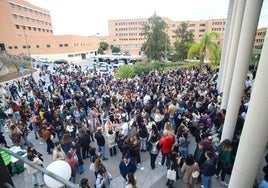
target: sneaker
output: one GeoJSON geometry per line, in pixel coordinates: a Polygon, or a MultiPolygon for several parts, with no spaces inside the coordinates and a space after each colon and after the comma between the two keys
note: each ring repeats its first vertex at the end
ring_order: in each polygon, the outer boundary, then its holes
{"type": "Polygon", "coordinates": [[[161,166],[163,166],[161,162],[157,163],[161,166]]]}
{"type": "Polygon", "coordinates": [[[106,161],[109,160],[107,159],[109,158],[105,158],[101,160],[106,161]]]}
{"type": "Polygon", "coordinates": [[[227,183],[224,181],[220,181],[220,184],[223,186],[228,187],[228,183],[227,183]]]}
{"type": "Polygon", "coordinates": [[[216,175],[216,173],[214,177],[217,179],[221,176],[220,175],[216,175]]]}

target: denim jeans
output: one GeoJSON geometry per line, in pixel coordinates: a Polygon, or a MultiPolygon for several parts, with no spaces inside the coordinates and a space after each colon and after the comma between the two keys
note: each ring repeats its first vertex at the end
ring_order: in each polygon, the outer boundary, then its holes
{"type": "Polygon", "coordinates": [[[180,147],[179,150],[181,154],[181,158],[182,156],[185,160],[186,159],[189,153],[189,151],[188,147],[180,147]]]}
{"type": "Polygon", "coordinates": [[[211,188],[211,176],[206,176],[202,174],[201,177],[203,186],[205,187],[203,188],[211,188]]]}
{"type": "Polygon", "coordinates": [[[141,143],[141,150],[146,150],[146,147],[147,137],[143,138],[140,137],[141,143]]]}
{"type": "Polygon", "coordinates": [[[110,155],[111,157],[116,156],[117,153],[116,146],[115,146],[111,148],[109,148],[110,155]]]}
{"type": "Polygon", "coordinates": [[[40,171],[37,172],[32,174],[32,185],[36,185],[36,184],[40,185],[44,185],[44,181],[42,172],[40,171]]]}
{"type": "Polygon", "coordinates": [[[162,151],[162,158],[161,165],[163,166],[166,160],[166,165],[168,168],[170,164],[169,153],[163,153],[162,151]]]}
{"type": "Polygon", "coordinates": [[[105,146],[99,146],[99,150],[97,151],[101,152],[102,156],[102,159],[106,158],[105,153],[105,146]]]}
{"type": "Polygon", "coordinates": [[[24,141],[26,142],[24,143],[28,146],[29,146],[33,145],[26,135],[24,136],[22,136],[24,141]]]}

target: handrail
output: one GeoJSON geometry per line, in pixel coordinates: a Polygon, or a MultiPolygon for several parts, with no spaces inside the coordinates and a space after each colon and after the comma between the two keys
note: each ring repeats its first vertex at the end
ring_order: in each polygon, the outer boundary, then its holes
{"type": "Polygon", "coordinates": [[[79,188],[79,186],[73,183],[52,172],[34,163],[29,160],[22,157],[18,154],[12,151],[7,148],[0,145],[0,150],[2,150],[17,158],[25,163],[38,170],[42,172],[52,178],[71,188],[79,188]]]}

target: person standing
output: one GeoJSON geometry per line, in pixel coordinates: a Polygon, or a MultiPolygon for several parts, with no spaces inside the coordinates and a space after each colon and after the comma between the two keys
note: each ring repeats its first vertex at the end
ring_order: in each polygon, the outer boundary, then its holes
{"type": "Polygon", "coordinates": [[[72,150],[66,154],[66,159],[65,159],[68,164],[70,165],[71,169],[71,175],[70,182],[75,183],[76,183],[76,177],[77,169],[79,164],[77,159],[75,159],[75,150],[72,150]]]}
{"type": "Polygon", "coordinates": [[[121,173],[123,184],[123,186],[124,188],[127,182],[127,174],[132,173],[134,174],[136,170],[136,166],[134,161],[132,161],[128,155],[125,155],[119,165],[120,175],[121,173]]]}
{"type": "Polygon", "coordinates": [[[102,129],[101,127],[97,127],[97,132],[95,134],[95,139],[97,140],[97,144],[99,148],[100,149],[98,149],[100,153],[101,151],[102,156],[102,160],[104,161],[109,159],[105,157],[105,139],[103,135],[102,134],[102,129]]]}
{"type": "Polygon", "coordinates": [[[186,158],[187,158],[187,157],[189,153],[189,149],[188,147],[190,143],[190,138],[189,140],[187,132],[183,132],[181,138],[180,136],[178,142],[179,146],[179,150],[181,154],[181,157],[186,158]]]}
{"type": "Polygon", "coordinates": [[[108,132],[107,137],[109,150],[110,152],[110,156],[112,157],[117,155],[116,145],[117,145],[115,140],[116,136],[114,131],[111,129],[109,129],[108,132]]]}
{"type": "Polygon", "coordinates": [[[156,168],[155,167],[155,163],[157,156],[159,152],[158,148],[157,147],[158,142],[157,137],[158,136],[153,135],[152,136],[149,141],[148,144],[148,149],[150,153],[150,164],[152,169],[156,168]]]}
{"type": "Polygon", "coordinates": [[[170,164],[169,164],[170,162],[168,158],[168,155],[171,153],[173,144],[174,144],[174,137],[168,134],[170,133],[166,130],[163,131],[163,136],[160,140],[158,144],[158,145],[161,149],[162,156],[162,160],[160,164],[163,166],[166,160],[166,165],[168,168],[170,164]]]}
{"type": "Polygon", "coordinates": [[[65,154],[61,147],[61,146],[60,142],[56,142],[55,144],[55,148],[53,150],[53,161],[62,160],[66,159],[65,158],[65,154]]]}
{"type": "Polygon", "coordinates": [[[185,162],[182,167],[181,170],[181,171],[183,174],[183,180],[186,185],[187,188],[189,188],[193,187],[196,182],[197,182],[197,178],[193,178],[192,173],[196,171],[200,172],[200,170],[198,165],[199,164],[194,161],[194,158],[191,154],[187,156],[185,162]]]}
{"type": "Polygon", "coordinates": [[[215,161],[213,157],[213,153],[211,151],[207,151],[205,154],[206,160],[201,167],[201,177],[203,188],[211,188],[211,178],[215,173],[216,171],[215,164],[216,166],[215,161]]]}
{"type": "Polygon", "coordinates": [[[138,133],[139,136],[141,141],[141,144],[140,149],[141,147],[141,152],[146,152],[146,149],[147,139],[149,135],[146,127],[144,124],[142,124],[138,133]]]}
{"type": "Polygon", "coordinates": [[[112,179],[112,175],[110,173],[109,174],[105,168],[101,168],[98,173],[96,181],[96,188],[101,188],[105,187],[106,188],[110,188],[110,186],[112,179]]]}
{"type": "Polygon", "coordinates": [[[50,130],[49,131],[46,125],[43,125],[42,128],[42,137],[45,142],[46,142],[47,146],[47,152],[48,154],[52,154],[52,151],[50,150],[54,149],[54,144],[52,140],[51,141],[51,136],[52,134],[50,130]]]}
{"type": "Polygon", "coordinates": [[[87,133],[86,132],[84,128],[80,128],[79,131],[78,139],[78,143],[81,145],[82,151],[82,155],[83,159],[85,159],[89,157],[90,141],[90,135],[87,133]]]}
{"type": "MultiPolygon", "coordinates": [[[[38,184],[40,188],[41,187],[45,184],[44,181],[42,172],[32,167],[26,163],[25,162],[24,167],[27,169],[28,173],[32,175],[32,187],[36,187],[38,184]]],[[[31,153],[27,154],[28,161],[29,160],[34,163],[41,166],[42,164],[42,162],[38,157],[31,153]]]]}

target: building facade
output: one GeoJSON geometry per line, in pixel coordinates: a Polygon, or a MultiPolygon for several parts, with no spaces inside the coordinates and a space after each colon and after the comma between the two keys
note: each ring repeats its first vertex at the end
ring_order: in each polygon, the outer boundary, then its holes
{"type": "Polygon", "coordinates": [[[20,55],[21,54],[30,56],[37,59],[43,57],[51,60],[55,60],[60,58],[72,60],[76,60],[83,59],[87,57],[99,47],[99,39],[96,37],[92,37],[68,35],[53,35],[53,30],[50,13],[48,10],[35,6],[24,0],[1,0],[0,3],[0,49],[10,54],[20,55]]]}
{"type": "MultiPolygon", "coordinates": [[[[108,20],[109,36],[115,38],[114,44],[119,47],[124,51],[130,51],[136,54],[140,53],[141,46],[146,40],[142,34],[144,24],[148,24],[148,18],[144,18],[142,19],[130,19],[108,20]]],[[[191,31],[193,33],[195,42],[198,42],[205,32],[217,32],[219,35],[219,39],[217,39],[218,44],[222,47],[223,42],[226,23],[226,19],[213,19],[207,20],[189,21],[191,20],[185,21],[174,21],[168,18],[161,18],[166,22],[168,26],[166,31],[168,35],[171,45],[176,41],[176,37],[175,32],[182,22],[186,22],[188,25],[188,31],[191,31]]],[[[256,35],[256,39],[254,44],[254,48],[255,48],[264,42],[264,33],[267,28],[262,28],[257,30],[256,35]]]]}

